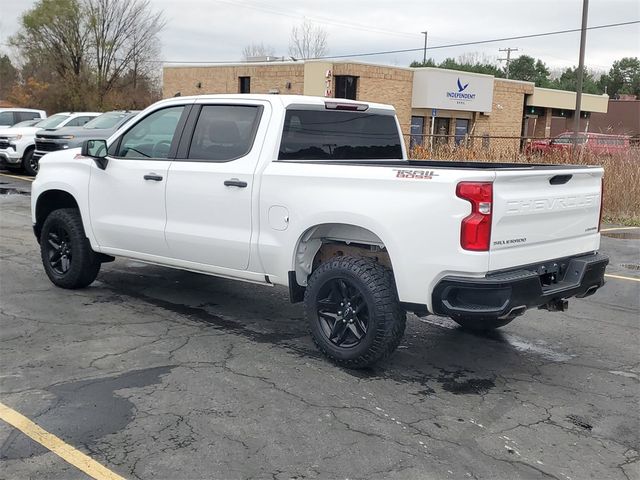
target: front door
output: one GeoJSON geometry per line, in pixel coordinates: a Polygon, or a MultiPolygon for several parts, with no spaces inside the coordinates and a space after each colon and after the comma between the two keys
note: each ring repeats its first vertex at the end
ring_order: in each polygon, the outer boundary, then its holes
{"type": "Polygon", "coordinates": [[[103,170],[92,164],[89,190],[91,226],[97,242],[104,250],[125,255],[135,252],[148,256],[168,257],[168,247],[164,237],[166,218],[165,193],[171,154],[176,149],[178,125],[185,110],[185,106],[171,106],[153,112],[135,124],[110,146],[107,167],[103,170]]]}
{"type": "Polygon", "coordinates": [[[248,101],[234,101],[233,104],[208,104],[196,105],[187,124],[195,124],[192,135],[185,131],[177,156],[170,166],[166,197],[167,218],[166,237],[172,258],[207,266],[246,271],[249,261],[252,226],[252,193],[254,189],[254,174],[259,158],[265,126],[260,127],[260,119],[267,116],[269,108],[267,103],[261,104],[248,101]]]}
{"type": "Polygon", "coordinates": [[[465,139],[468,133],[469,127],[469,119],[456,119],[455,124],[455,145],[461,145],[465,139]]]}
{"type": "Polygon", "coordinates": [[[438,145],[444,145],[448,143],[449,139],[449,135],[450,119],[448,118],[436,117],[434,120],[434,133],[437,146],[438,145]]]}

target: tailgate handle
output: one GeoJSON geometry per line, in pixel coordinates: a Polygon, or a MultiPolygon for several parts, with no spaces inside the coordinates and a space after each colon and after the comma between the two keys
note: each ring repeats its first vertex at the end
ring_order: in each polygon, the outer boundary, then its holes
{"type": "Polygon", "coordinates": [[[556,175],[550,178],[549,183],[552,185],[558,185],[565,184],[571,179],[573,175],[569,174],[565,175],[556,175]]]}

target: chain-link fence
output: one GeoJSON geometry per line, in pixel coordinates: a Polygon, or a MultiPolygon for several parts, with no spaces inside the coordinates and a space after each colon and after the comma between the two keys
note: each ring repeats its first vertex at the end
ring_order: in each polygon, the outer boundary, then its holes
{"type": "Polygon", "coordinates": [[[518,156],[526,146],[526,140],[519,137],[496,136],[446,135],[406,135],[407,145],[415,158],[451,159],[455,157],[459,159],[474,159],[482,157],[489,157],[497,160],[518,156]]]}

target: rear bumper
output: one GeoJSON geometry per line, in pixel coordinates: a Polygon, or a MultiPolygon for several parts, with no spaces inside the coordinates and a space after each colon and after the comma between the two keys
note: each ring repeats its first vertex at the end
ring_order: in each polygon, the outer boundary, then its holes
{"type": "Polygon", "coordinates": [[[529,308],[548,306],[550,310],[558,302],[571,297],[585,297],[591,295],[604,284],[604,273],[609,260],[606,256],[595,253],[560,259],[510,270],[490,273],[483,278],[471,278],[454,276],[444,277],[436,286],[433,293],[433,309],[435,314],[453,317],[478,318],[505,318],[519,315],[529,308]]]}

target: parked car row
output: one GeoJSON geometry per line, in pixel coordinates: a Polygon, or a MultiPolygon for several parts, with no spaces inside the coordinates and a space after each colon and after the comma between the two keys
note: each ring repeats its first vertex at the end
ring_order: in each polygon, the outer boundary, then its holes
{"type": "MultiPolygon", "coordinates": [[[[114,111],[105,113],[95,112],[61,112],[47,118],[45,112],[25,109],[1,109],[0,118],[9,111],[14,119],[17,114],[38,113],[38,117],[19,122],[14,122],[9,126],[0,129],[0,165],[15,171],[23,171],[30,175],[36,175],[39,167],[39,161],[41,157],[50,152],[60,150],[79,147],[86,138],[107,138],[121,126],[138,113],[137,111],[114,111]]],[[[5,121],[9,121],[8,115],[5,121]]]]}

